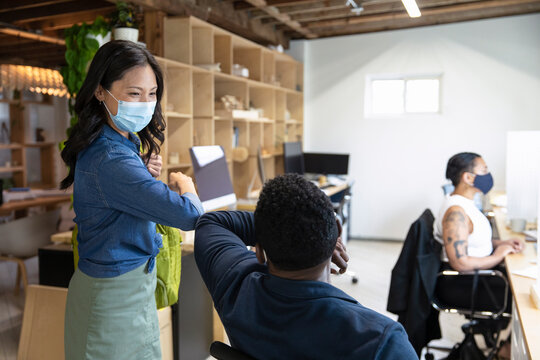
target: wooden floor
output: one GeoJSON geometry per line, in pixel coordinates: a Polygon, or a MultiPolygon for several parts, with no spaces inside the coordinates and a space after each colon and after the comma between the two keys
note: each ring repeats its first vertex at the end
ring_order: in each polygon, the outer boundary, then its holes
{"type": "MultiPolygon", "coordinates": [[[[344,275],[332,276],[332,281],[334,285],[343,290],[364,305],[390,317],[396,319],[394,315],[386,312],[386,307],[391,271],[396,261],[402,246],[400,242],[352,240],[348,244],[347,248],[351,259],[349,263],[349,270],[354,271],[360,280],[357,284],[352,284],[351,277],[344,275]]],[[[16,273],[15,264],[8,262],[0,262],[0,360],[15,360],[21,325],[24,302],[24,297],[23,293],[16,298],[13,294],[13,289],[16,273]]],[[[464,319],[458,315],[449,315],[441,314],[441,325],[444,339],[442,343],[450,345],[462,339],[460,327],[464,319]]],[[[38,273],[37,258],[33,258],[26,261],[29,277],[29,283],[38,283],[38,273]]]]}

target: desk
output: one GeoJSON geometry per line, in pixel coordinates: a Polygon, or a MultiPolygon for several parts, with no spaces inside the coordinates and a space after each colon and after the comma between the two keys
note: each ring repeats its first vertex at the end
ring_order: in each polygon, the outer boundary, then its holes
{"type": "Polygon", "coordinates": [[[26,200],[12,201],[5,203],[0,206],[0,216],[5,216],[9,215],[12,211],[25,210],[31,207],[41,206],[50,207],[60,203],[65,203],[71,201],[71,195],[62,195],[60,196],[54,196],[40,197],[26,200]]]}
{"type": "MultiPolygon", "coordinates": [[[[330,197],[334,195],[351,187],[353,183],[352,181],[347,181],[342,184],[321,189],[326,195],[330,197]]],[[[237,210],[250,211],[254,211],[258,200],[259,199],[256,198],[252,199],[238,199],[236,207],[237,210]]]]}
{"type": "MultiPolygon", "coordinates": [[[[523,269],[531,266],[530,260],[536,259],[536,253],[532,243],[527,242],[524,251],[519,254],[514,254],[508,255],[505,259],[511,289],[514,301],[513,305],[512,324],[512,360],[531,359],[540,359],[540,314],[540,310],[536,309],[530,297],[530,287],[535,283],[534,279],[512,274],[513,270],[523,269]]],[[[520,233],[514,233],[506,227],[506,217],[504,212],[500,208],[495,210],[496,221],[501,240],[505,240],[514,237],[524,239],[524,235],[520,233]]]]}

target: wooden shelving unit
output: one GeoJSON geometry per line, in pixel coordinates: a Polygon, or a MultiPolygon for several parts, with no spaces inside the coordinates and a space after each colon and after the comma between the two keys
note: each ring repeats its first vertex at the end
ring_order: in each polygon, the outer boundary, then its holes
{"type": "Polygon", "coordinates": [[[39,142],[29,143],[25,142],[27,129],[24,117],[24,104],[31,104],[50,105],[50,102],[24,101],[1,101],[4,102],[9,102],[9,115],[11,127],[10,132],[10,144],[0,144],[0,151],[11,151],[11,166],[8,167],[4,166],[0,167],[0,175],[7,174],[11,174],[15,187],[25,187],[29,186],[37,188],[45,188],[56,187],[55,183],[54,162],[54,152],[57,148],[57,144],[50,142],[39,142]],[[27,173],[36,169],[28,169],[27,161],[28,149],[32,149],[39,151],[40,167],[40,182],[29,183],[27,173]]]}
{"type": "Polygon", "coordinates": [[[193,17],[166,17],[164,21],[163,44],[164,58],[157,58],[165,74],[165,88],[162,106],[167,126],[162,154],[165,170],[161,179],[166,182],[170,171],[180,171],[192,174],[189,147],[200,145],[220,145],[224,148],[229,165],[235,191],[239,198],[245,198],[262,187],[258,174],[257,153],[260,146],[263,154],[263,163],[266,177],[271,178],[283,172],[282,142],[301,140],[303,133],[303,65],[287,55],[273,51],[193,17]],[[215,107],[223,96],[234,96],[242,105],[244,110],[253,109],[258,112],[259,118],[233,118],[232,113],[215,107]],[[247,148],[249,156],[246,161],[236,162],[231,159],[234,146],[247,148]],[[233,75],[236,64],[248,69],[249,77],[233,75]],[[179,153],[179,164],[169,164],[170,153],[179,153]],[[220,71],[206,70],[216,63],[220,64],[220,71]]]}

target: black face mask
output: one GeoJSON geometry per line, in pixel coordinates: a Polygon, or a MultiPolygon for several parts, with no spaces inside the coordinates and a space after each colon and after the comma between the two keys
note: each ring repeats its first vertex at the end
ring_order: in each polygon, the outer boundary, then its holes
{"type": "Polygon", "coordinates": [[[474,180],[473,186],[482,191],[483,194],[487,194],[492,188],[494,184],[494,181],[492,176],[491,173],[486,173],[488,174],[482,175],[475,174],[476,176],[474,180]]]}

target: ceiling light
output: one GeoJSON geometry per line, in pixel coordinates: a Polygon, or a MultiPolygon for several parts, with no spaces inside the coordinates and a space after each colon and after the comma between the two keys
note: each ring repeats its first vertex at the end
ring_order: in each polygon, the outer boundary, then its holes
{"type": "Polygon", "coordinates": [[[363,5],[359,5],[353,0],[347,0],[346,5],[351,7],[351,12],[355,14],[356,15],[360,15],[361,11],[362,13],[364,9],[362,6],[363,5]]]}
{"type": "Polygon", "coordinates": [[[21,91],[25,90],[62,97],[68,95],[66,87],[63,81],[62,75],[56,70],[38,67],[9,64],[0,64],[0,86],[9,90],[17,90],[21,91]]]}
{"type": "Polygon", "coordinates": [[[410,17],[413,18],[420,17],[421,15],[420,11],[415,0],[401,0],[407,11],[410,17]]]}

